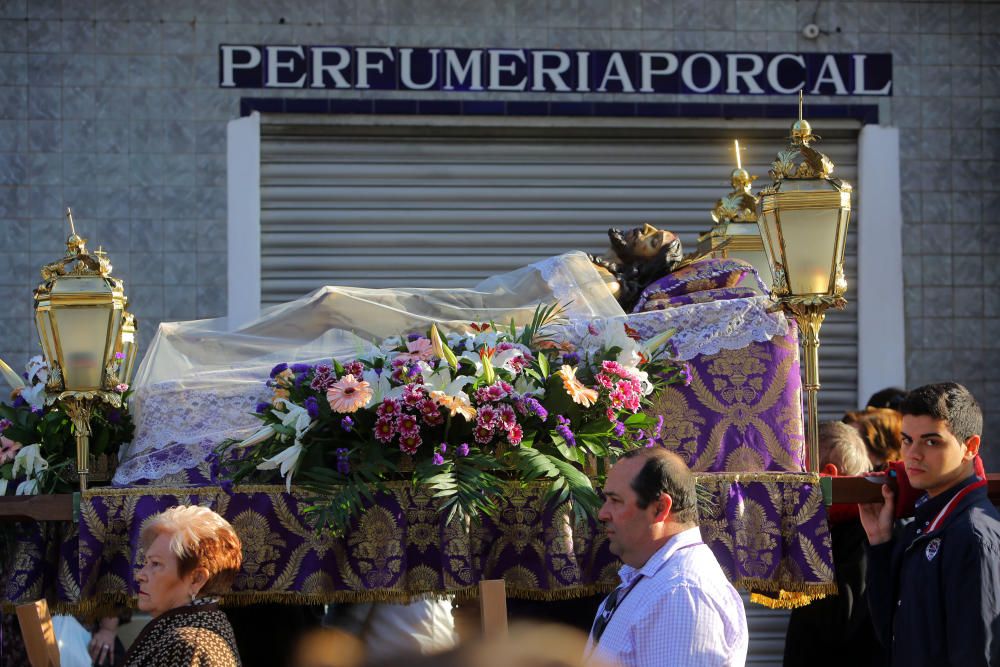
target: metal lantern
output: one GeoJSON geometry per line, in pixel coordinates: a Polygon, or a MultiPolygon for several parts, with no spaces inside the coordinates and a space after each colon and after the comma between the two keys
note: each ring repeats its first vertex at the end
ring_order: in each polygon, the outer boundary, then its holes
{"type": "Polygon", "coordinates": [[[774,183],[759,193],[758,221],[773,276],[772,292],[786,310],[796,319],[803,344],[806,375],[804,386],[807,396],[809,470],[818,471],[818,449],[819,331],[828,307],[843,308],[846,304],[844,296],[847,286],[843,273],[844,254],[851,209],[852,188],[849,184],[831,176],[834,166],[828,157],[809,145],[819,137],[813,135],[809,123],[802,118],[802,98],[800,92],[798,121],[793,124],[790,147],[778,153],[770,171],[774,183]]]}
{"type": "Polygon", "coordinates": [[[71,232],[64,257],[43,267],[41,271],[43,281],[35,291],[35,320],[43,352],[50,369],[46,390],[48,403],[58,402],[73,422],[77,448],[77,468],[81,491],[86,489],[89,466],[90,419],[94,406],[100,401],[119,408],[122,403],[122,395],[118,388],[122,380],[122,368],[130,370],[128,355],[135,357],[135,319],[125,312],[126,300],[122,281],[111,276],[111,264],[101,251],[87,252],[86,240],[76,234],[71,213],[67,211],[71,232]]]}
{"type": "Polygon", "coordinates": [[[715,226],[698,238],[698,253],[720,258],[734,258],[748,262],[754,267],[766,288],[770,289],[772,280],[770,267],[757,222],[757,199],[751,194],[751,184],[754,179],[746,169],[742,169],[739,142],[735,141],[737,168],[732,171],[730,176],[732,191],[717,202],[711,213],[715,226]]]}
{"type": "Polygon", "coordinates": [[[137,331],[137,322],[134,315],[126,311],[123,315],[121,333],[116,351],[116,357],[120,363],[119,379],[124,383],[131,383],[138,348],[136,335],[137,331]]]}

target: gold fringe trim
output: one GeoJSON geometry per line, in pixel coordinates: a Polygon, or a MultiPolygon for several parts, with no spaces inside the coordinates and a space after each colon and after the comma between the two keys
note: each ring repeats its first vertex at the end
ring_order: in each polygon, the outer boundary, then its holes
{"type": "Polygon", "coordinates": [[[802,607],[827,596],[837,594],[836,584],[824,584],[810,587],[809,592],[795,592],[780,590],[777,598],[757,592],[751,592],[750,601],[772,609],[793,609],[802,607]]]}

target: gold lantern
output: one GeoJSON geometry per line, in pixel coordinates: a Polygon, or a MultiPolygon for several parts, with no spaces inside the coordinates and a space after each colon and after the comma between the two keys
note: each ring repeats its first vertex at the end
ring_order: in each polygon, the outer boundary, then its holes
{"type": "Polygon", "coordinates": [[[772,293],[797,321],[804,351],[805,377],[804,387],[807,397],[807,440],[810,471],[818,471],[818,451],[819,331],[828,307],[844,308],[847,284],[843,272],[844,255],[851,208],[852,189],[849,184],[831,176],[834,166],[828,157],[809,145],[819,137],[812,133],[809,123],[802,118],[802,97],[800,92],[798,121],[792,125],[791,146],[778,153],[769,173],[775,182],[759,193],[758,220],[768,259],[772,269],[772,293]]]}
{"type": "Polygon", "coordinates": [[[739,142],[735,141],[737,168],[732,171],[730,176],[732,191],[717,202],[711,213],[715,226],[698,238],[698,254],[721,258],[734,258],[748,262],[754,267],[766,288],[770,289],[772,281],[770,268],[757,222],[757,200],[751,192],[751,185],[754,178],[742,167],[739,142]]]}
{"type": "Polygon", "coordinates": [[[90,419],[95,405],[100,401],[119,408],[122,402],[123,369],[129,371],[135,357],[135,320],[125,310],[127,302],[122,281],[111,276],[112,267],[103,252],[88,253],[85,240],[76,234],[71,212],[66,210],[71,232],[64,257],[43,267],[41,271],[43,281],[35,291],[35,319],[43,352],[50,369],[46,390],[48,403],[58,402],[72,421],[76,437],[77,467],[81,490],[86,490],[90,458],[89,451],[90,419]]]}
{"type": "Polygon", "coordinates": [[[138,325],[133,313],[123,312],[121,334],[119,340],[119,344],[116,348],[116,357],[120,363],[119,379],[124,383],[131,383],[138,348],[136,335],[138,325]]]}

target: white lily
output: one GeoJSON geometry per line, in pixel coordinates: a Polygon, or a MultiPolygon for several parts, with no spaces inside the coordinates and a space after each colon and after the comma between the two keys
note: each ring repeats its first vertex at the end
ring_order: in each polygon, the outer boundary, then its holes
{"type": "Polygon", "coordinates": [[[48,381],[49,373],[49,368],[47,363],[41,355],[36,355],[30,359],[26,366],[29,382],[34,382],[37,377],[37,381],[43,384],[48,381]]]}
{"type": "Polygon", "coordinates": [[[8,480],[4,479],[0,479],[0,497],[5,496],[8,485],[8,480]]]}
{"type": "Polygon", "coordinates": [[[256,445],[272,437],[275,433],[273,426],[266,425],[261,428],[255,433],[239,443],[236,447],[242,448],[256,445]]]}
{"type": "Polygon", "coordinates": [[[402,395],[402,387],[397,387],[398,393],[391,387],[388,371],[384,370],[380,375],[373,370],[369,369],[363,372],[362,379],[367,382],[372,390],[372,395],[365,407],[370,407],[378,404],[387,398],[395,398],[402,395]]]}
{"type": "Polygon", "coordinates": [[[292,478],[303,450],[302,446],[297,440],[294,444],[276,455],[258,464],[257,469],[262,470],[266,470],[280,468],[280,474],[286,479],[286,490],[290,493],[292,478]]]}
{"type": "Polygon", "coordinates": [[[450,367],[442,365],[438,370],[434,371],[428,366],[422,369],[422,374],[424,378],[424,382],[423,386],[429,391],[437,391],[447,395],[454,396],[461,392],[465,386],[474,382],[475,378],[471,376],[461,375],[453,379],[450,371],[450,367]]]}
{"type": "Polygon", "coordinates": [[[10,386],[12,390],[20,389],[25,386],[23,379],[9,366],[0,358],[0,372],[10,386]]]}
{"type": "Polygon", "coordinates": [[[526,375],[519,375],[515,380],[513,385],[515,390],[518,394],[535,396],[537,398],[543,397],[545,393],[544,387],[537,384],[535,380],[526,375]]]}
{"type": "Polygon", "coordinates": [[[36,443],[28,446],[22,447],[15,456],[11,474],[16,477],[19,471],[23,469],[27,477],[31,478],[36,477],[38,473],[46,470],[49,466],[48,462],[41,456],[40,444],[36,443]]]}
{"type": "Polygon", "coordinates": [[[276,409],[271,411],[281,419],[283,425],[293,427],[296,432],[295,438],[296,442],[300,440],[302,436],[311,426],[313,421],[307,410],[303,407],[290,402],[286,400],[283,404],[287,410],[283,412],[276,409]]]}
{"type": "Polygon", "coordinates": [[[37,495],[39,492],[38,483],[38,479],[29,479],[19,484],[15,492],[15,495],[37,495]]]}
{"type": "Polygon", "coordinates": [[[474,376],[477,377],[483,373],[483,366],[481,358],[478,351],[465,351],[460,357],[460,359],[465,360],[474,365],[475,369],[474,376]]]}
{"type": "Polygon", "coordinates": [[[44,407],[45,397],[45,384],[41,382],[24,388],[19,394],[28,404],[31,408],[38,409],[44,407]]]}

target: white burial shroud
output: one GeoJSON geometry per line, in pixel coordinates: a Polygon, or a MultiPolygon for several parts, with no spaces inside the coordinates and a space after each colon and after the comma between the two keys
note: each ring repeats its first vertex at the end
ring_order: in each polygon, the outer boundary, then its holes
{"type": "Polygon", "coordinates": [[[279,363],[322,363],[334,358],[345,361],[377,352],[377,343],[386,338],[414,332],[426,333],[433,322],[444,332],[464,332],[472,322],[529,323],[538,305],[563,304],[567,321],[562,327],[561,338],[578,343],[593,325],[602,330],[608,321],[624,320],[646,338],[671,328],[676,330],[672,341],[679,360],[743,346],[787,333],[787,322],[781,313],[769,313],[767,296],[705,303],[627,316],[585,254],[576,252],[548,258],[514,271],[487,279],[472,288],[417,288],[374,289],[326,286],[294,301],[266,309],[258,320],[231,332],[225,318],[161,324],[137,371],[131,407],[137,425],[133,442],[122,449],[114,484],[127,485],[142,480],[156,481],[196,467],[206,471],[206,458],[223,440],[247,438],[260,424],[253,414],[255,404],[271,395],[265,384],[272,367],[279,363]]]}

